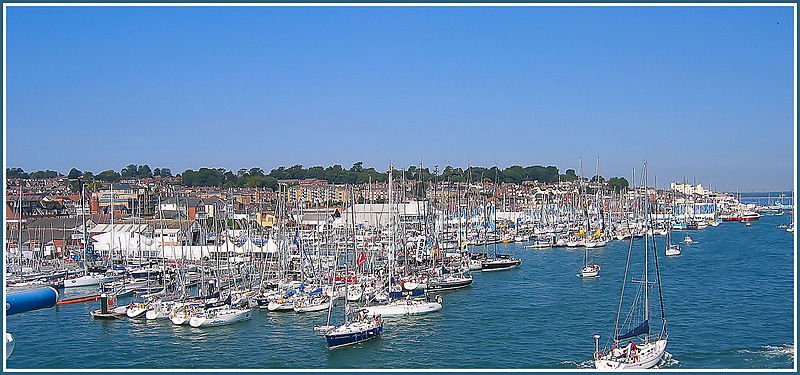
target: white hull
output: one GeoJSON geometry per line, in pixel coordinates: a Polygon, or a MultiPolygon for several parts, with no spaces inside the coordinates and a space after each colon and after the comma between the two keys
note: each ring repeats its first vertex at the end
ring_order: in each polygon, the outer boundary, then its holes
{"type": "Polygon", "coordinates": [[[414,302],[410,304],[406,301],[397,301],[386,305],[373,306],[365,308],[367,316],[395,317],[413,315],[420,315],[430,313],[441,310],[442,306],[439,302],[414,302]]]}
{"type": "Polygon", "coordinates": [[[170,318],[171,322],[175,325],[183,325],[188,324],[191,317],[188,311],[175,311],[171,314],[170,318]]]}
{"type": "Polygon", "coordinates": [[[590,266],[587,266],[581,269],[579,274],[578,275],[579,277],[586,278],[596,277],[598,276],[600,271],[600,267],[595,265],[594,267],[590,266]]]}
{"type": "Polygon", "coordinates": [[[335,300],[330,300],[330,302],[326,302],[319,304],[314,305],[298,306],[294,306],[294,311],[299,313],[306,312],[313,312],[317,311],[326,310],[332,305],[335,306],[335,300]]]}
{"type": "Polygon", "coordinates": [[[240,309],[224,308],[226,309],[210,310],[199,316],[194,316],[190,318],[189,325],[194,328],[215,326],[227,325],[252,318],[252,312],[248,309],[240,309]]]}
{"type": "Polygon", "coordinates": [[[470,272],[471,271],[480,271],[482,268],[482,261],[480,260],[470,260],[469,265],[470,272]]]}
{"type": "Polygon", "coordinates": [[[267,307],[269,311],[286,311],[293,310],[294,308],[294,303],[290,301],[285,302],[281,301],[271,301],[268,305],[267,307]]]}
{"type": "Polygon", "coordinates": [[[347,298],[347,301],[353,302],[361,300],[363,296],[363,291],[359,288],[357,289],[348,290],[346,298],[347,298]]]}
{"type": "Polygon", "coordinates": [[[10,333],[6,333],[5,335],[6,341],[6,359],[8,359],[12,352],[15,346],[15,341],[13,337],[10,333]]]}
{"type": "Polygon", "coordinates": [[[64,280],[64,287],[78,287],[98,285],[101,283],[111,282],[115,279],[113,277],[109,277],[98,275],[87,275],[76,278],[64,280]]]}
{"type": "Polygon", "coordinates": [[[666,249],[665,254],[667,256],[677,256],[681,254],[681,250],[679,248],[672,246],[671,246],[666,249]]]}
{"type": "Polygon", "coordinates": [[[129,306],[126,310],[126,316],[130,318],[135,318],[139,317],[147,312],[147,308],[146,305],[142,304],[137,304],[133,306],[129,306]]]}
{"type": "Polygon", "coordinates": [[[160,310],[148,310],[145,314],[145,318],[148,320],[156,320],[165,319],[169,318],[169,312],[160,310]]]}
{"type": "Polygon", "coordinates": [[[657,365],[662,358],[666,349],[667,343],[667,339],[663,339],[654,342],[648,343],[640,347],[638,351],[638,355],[624,358],[612,359],[611,355],[607,354],[599,359],[594,361],[596,369],[610,369],[614,370],[623,369],[648,369],[657,365]]]}

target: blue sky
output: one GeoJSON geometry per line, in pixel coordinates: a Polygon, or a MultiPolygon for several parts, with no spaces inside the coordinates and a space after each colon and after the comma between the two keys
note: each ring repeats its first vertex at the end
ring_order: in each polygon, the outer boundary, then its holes
{"type": "Polygon", "coordinates": [[[118,170],[131,163],[170,168],[175,172],[207,166],[234,169],[257,166],[268,170],[283,165],[351,165],[358,160],[383,171],[390,162],[403,168],[409,165],[556,165],[562,170],[578,167],[578,157],[583,156],[585,175],[593,174],[598,155],[602,176],[627,176],[645,160],[659,184],[684,178],[728,190],[757,191],[793,188],[793,111],[793,9],[789,7],[7,7],[7,114],[6,165],[30,171],[44,169],[118,170]]]}

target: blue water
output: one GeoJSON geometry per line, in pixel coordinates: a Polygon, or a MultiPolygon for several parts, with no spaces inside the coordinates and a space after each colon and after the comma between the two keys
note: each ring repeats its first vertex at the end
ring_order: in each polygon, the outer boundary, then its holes
{"type": "MultiPolygon", "coordinates": [[[[613,241],[607,247],[590,251],[590,255],[602,268],[601,277],[586,281],[575,276],[583,261],[583,249],[524,249],[518,244],[499,245],[500,252],[514,252],[524,260],[519,269],[476,274],[472,287],[443,293],[444,307],[440,313],[386,322],[384,336],[358,345],[328,351],[323,338],[314,334],[312,327],[325,322],[326,312],[302,314],[256,310],[252,320],[229,326],[197,329],[161,321],[120,320],[94,321],[89,314],[98,304],[76,304],[7,317],[7,329],[17,340],[15,351],[6,363],[8,368],[406,368],[575,368],[590,366],[594,346],[593,333],[602,334],[602,343],[612,334],[629,242],[613,241]]],[[[670,339],[668,349],[670,357],[661,368],[792,368],[794,363],[793,279],[794,237],[776,226],[789,220],[789,215],[764,217],[749,227],[731,221],[702,231],[673,232],[675,242],[688,234],[699,243],[683,246],[683,255],[671,258],[659,257],[670,339]]],[[[334,317],[341,320],[341,309],[336,309],[334,317]]],[[[633,248],[641,248],[642,240],[636,240],[633,248]]]]}
{"type": "MultiPolygon", "coordinates": [[[[755,203],[759,205],[772,205],[776,203],[791,205],[793,198],[793,191],[780,191],[778,192],[757,192],[739,193],[740,201],[743,203],[755,203]]],[[[729,194],[736,196],[735,192],[729,194]]]]}

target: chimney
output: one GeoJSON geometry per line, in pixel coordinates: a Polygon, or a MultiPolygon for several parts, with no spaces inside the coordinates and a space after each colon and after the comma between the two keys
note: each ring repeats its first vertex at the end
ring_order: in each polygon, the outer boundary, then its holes
{"type": "Polygon", "coordinates": [[[100,212],[99,201],[98,197],[93,195],[91,198],[90,207],[90,214],[97,214],[100,212]]]}

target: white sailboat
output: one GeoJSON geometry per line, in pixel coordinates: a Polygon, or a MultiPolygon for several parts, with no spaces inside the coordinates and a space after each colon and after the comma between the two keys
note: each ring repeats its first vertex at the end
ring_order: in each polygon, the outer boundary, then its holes
{"type": "MultiPolygon", "coordinates": [[[[661,289],[661,282],[656,249],[653,245],[653,258],[655,262],[656,280],[650,281],[648,242],[650,235],[645,235],[644,248],[644,264],[641,281],[631,277],[630,281],[638,285],[633,301],[628,314],[624,321],[620,322],[625,287],[628,281],[628,274],[633,246],[632,239],[629,249],[616,321],[610,347],[600,350],[599,345],[600,334],[593,335],[595,341],[594,364],[597,369],[646,369],[651,368],[658,364],[664,355],[668,341],[667,322],[664,312],[664,306],[661,289]],[[652,336],[650,326],[650,293],[654,285],[658,286],[658,294],[660,305],[661,328],[658,334],[652,336]]],[[[644,175],[646,180],[646,162],[644,175]]],[[[646,207],[645,215],[649,218],[646,207]]]]}
{"type": "Polygon", "coordinates": [[[252,318],[252,310],[248,308],[239,308],[228,305],[223,305],[223,306],[208,308],[190,318],[188,322],[190,326],[195,328],[226,325],[250,319],[252,318]]]}
{"type": "Polygon", "coordinates": [[[390,164],[389,173],[389,193],[388,197],[389,205],[389,235],[390,241],[387,250],[389,263],[388,267],[390,271],[388,281],[388,288],[375,293],[375,301],[385,292],[388,303],[365,308],[364,313],[370,317],[394,317],[410,315],[418,315],[425,314],[441,310],[442,306],[441,301],[441,297],[439,294],[436,301],[430,301],[426,299],[419,299],[413,298],[392,300],[392,298],[397,298],[394,294],[402,294],[399,292],[391,292],[394,286],[392,283],[395,277],[394,272],[394,260],[396,251],[395,246],[395,221],[393,205],[393,186],[392,173],[394,168],[390,164]]]}
{"type": "MultiPolygon", "coordinates": [[[[584,278],[591,278],[599,276],[600,266],[593,263],[593,261],[590,263],[588,259],[588,248],[603,246],[608,242],[598,239],[595,241],[589,238],[588,234],[590,230],[590,222],[589,215],[584,202],[580,202],[586,219],[586,227],[584,231],[586,237],[584,241],[585,251],[585,259],[584,266],[579,272],[578,276],[584,278]]],[[[583,199],[584,192],[583,189],[583,183],[581,182],[581,199],[583,199]]],[[[583,172],[582,165],[582,157],[580,162],[581,176],[583,172]]],[[[601,230],[599,229],[595,237],[599,237],[601,230]]],[[[599,157],[598,159],[598,166],[599,164],[599,157]]]]}
{"type": "MultiPolygon", "coordinates": [[[[85,210],[82,209],[83,234],[82,245],[82,254],[83,258],[84,272],[82,276],[76,278],[66,279],[63,282],[64,287],[79,287],[99,285],[99,284],[113,281],[114,277],[96,274],[89,274],[87,261],[86,257],[87,245],[89,242],[86,231],[85,210]]],[[[84,188],[82,183],[81,185],[81,207],[83,207],[84,195],[84,188]]],[[[112,185],[112,198],[113,196],[113,183],[112,185]]]]}
{"type": "Polygon", "coordinates": [[[666,241],[665,256],[677,256],[681,254],[681,249],[679,244],[671,244],[671,225],[667,225],[666,241]]]}

